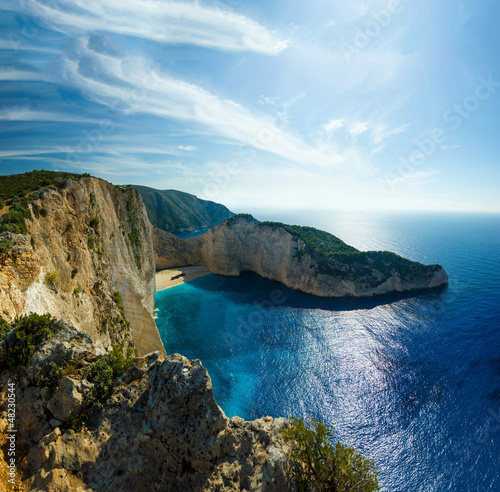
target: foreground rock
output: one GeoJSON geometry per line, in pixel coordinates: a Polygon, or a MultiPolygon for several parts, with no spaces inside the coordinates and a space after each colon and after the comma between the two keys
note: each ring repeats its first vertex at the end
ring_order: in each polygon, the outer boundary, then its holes
{"type": "MultiPolygon", "coordinates": [[[[88,389],[88,384],[82,376],[85,365],[95,358],[98,348],[90,337],[63,323],[58,334],[36,352],[31,365],[42,367],[52,359],[70,360],[75,370],[63,378],[53,396],[49,396],[33,370],[17,389],[18,432],[17,439],[18,452],[22,455],[21,469],[27,489],[37,491],[137,491],[141,490],[186,491],[218,490],[222,491],[257,490],[276,491],[295,490],[285,473],[288,449],[281,437],[281,429],[288,424],[286,420],[267,417],[249,423],[238,418],[228,419],[215,402],[210,377],[199,360],[191,361],[177,354],[164,358],[160,351],[135,360],[135,364],[115,383],[113,392],[106,402],[102,411],[87,429],[78,433],[65,429],[63,421],[71,407],[75,412],[81,397],[88,389]],[[61,400],[59,408],[52,404],[61,400]],[[68,352],[62,351],[67,344],[68,352]]],[[[10,374],[5,370],[0,380],[3,402],[10,374]]]]}
{"type": "MultiPolygon", "coordinates": [[[[407,260],[389,252],[360,252],[342,243],[347,252],[328,255],[317,252],[296,235],[289,232],[279,223],[260,223],[249,215],[239,215],[225,221],[201,236],[188,239],[181,239],[171,234],[155,229],[154,236],[157,269],[194,265],[206,266],[214,273],[235,277],[244,271],[252,271],[263,277],[278,281],[288,287],[321,297],[341,297],[345,296],[366,297],[394,292],[406,292],[439,287],[448,283],[448,277],[440,265],[425,265],[407,260]]],[[[342,242],[330,235],[336,243],[342,242]]]]}

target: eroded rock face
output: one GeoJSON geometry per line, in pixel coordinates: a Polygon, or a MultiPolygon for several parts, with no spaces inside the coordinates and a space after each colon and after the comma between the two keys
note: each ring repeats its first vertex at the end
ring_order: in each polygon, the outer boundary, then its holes
{"type": "Polygon", "coordinates": [[[182,239],[163,231],[154,229],[154,241],[157,269],[201,264],[217,274],[235,276],[244,271],[252,271],[263,277],[278,281],[291,288],[322,297],[341,297],[345,296],[366,297],[394,292],[405,292],[442,286],[448,284],[448,278],[443,268],[438,265],[427,266],[401,258],[386,252],[359,253],[353,262],[354,256],[333,255],[329,257],[323,257],[311,251],[301,239],[280,227],[260,223],[250,216],[235,216],[196,238],[182,239]]]}
{"type": "MultiPolygon", "coordinates": [[[[281,430],[288,424],[286,420],[267,417],[249,423],[238,418],[228,419],[216,403],[209,375],[199,360],[191,361],[177,354],[165,358],[159,351],[138,359],[115,384],[113,392],[104,405],[102,412],[81,432],[65,429],[57,419],[64,420],[70,408],[76,413],[83,394],[88,390],[82,371],[75,370],[62,379],[53,396],[49,397],[46,390],[38,383],[27,378],[16,389],[18,397],[18,441],[22,462],[20,468],[29,491],[100,491],[105,490],[226,491],[253,490],[278,491],[295,490],[285,472],[289,449],[281,437],[281,430]]],[[[80,350],[71,349],[73,344],[79,345],[79,331],[62,323],[57,341],[49,340],[37,352],[35,359],[41,361],[50,350],[57,350],[63,360],[74,360],[75,367],[87,364],[89,353],[82,349],[96,346],[87,334],[80,344],[80,350]],[[72,340],[65,353],[63,340],[72,340]]],[[[5,371],[0,377],[2,393],[6,391],[9,374],[5,371]]],[[[1,421],[2,428],[7,421],[1,421]]]]}
{"type": "Polygon", "coordinates": [[[163,347],[153,318],[155,284],[154,275],[155,269],[151,235],[151,226],[142,200],[135,189],[116,187],[102,180],[94,178],[82,178],[78,180],[68,180],[65,187],[58,189],[47,188],[31,193],[39,210],[43,209],[45,213],[26,221],[30,236],[4,233],[12,245],[0,254],[0,316],[11,322],[16,316],[31,312],[50,313],[57,318],[65,317],[67,321],[97,339],[107,346],[127,338],[132,338],[141,355],[163,347]],[[113,296],[114,291],[120,293],[126,319],[130,324],[130,329],[126,326],[119,307],[113,296]],[[55,273],[55,280],[47,280],[46,275],[55,273]]]}
{"type": "Polygon", "coordinates": [[[78,380],[65,376],[60,383],[52,398],[47,403],[47,408],[57,420],[64,422],[68,420],[71,415],[76,415],[82,410],[84,403],[84,396],[92,390],[93,386],[92,384],[84,380],[78,380]]]}

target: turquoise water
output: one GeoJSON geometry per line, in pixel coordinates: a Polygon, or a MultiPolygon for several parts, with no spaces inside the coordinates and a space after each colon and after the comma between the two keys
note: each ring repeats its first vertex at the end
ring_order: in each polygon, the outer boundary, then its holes
{"type": "Polygon", "coordinates": [[[263,416],[317,416],[334,425],[339,439],[359,449],[377,462],[384,491],[500,491],[500,216],[488,215],[375,215],[361,214],[267,216],[258,218],[312,225],[333,233],[359,249],[387,249],[423,263],[441,263],[449,274],[450,286],[444,290],[416,296],[392,296],[371,300],[325,300],[298,293],[249,273],[237,279],[212,275],[155,294],[159,317],[157,323],[168,352],[200,359],[210,372],[217,400],[227,415],[251,419],[263,416]]]}

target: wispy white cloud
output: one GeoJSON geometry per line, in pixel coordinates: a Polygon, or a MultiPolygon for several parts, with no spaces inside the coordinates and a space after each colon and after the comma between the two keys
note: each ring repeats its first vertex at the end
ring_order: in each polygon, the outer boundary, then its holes
{"type": "Polygon", "coordinates": [[[31,71],[12,69],[4,69],[0,71],[0,81],[47,81],[47,77],[45,75],[35,71],[31,71]]]}
{"type": "MultiPolygon", "coordinates": [[[[52,54],[56,54],[60,52],[58,49],[41,46],[38,46],[33,44],[29,44],[29,37],[24,39],[20,38],[17,32],[16,32],[11,41],[4,40],[0,40],[0,50],[14,50],[29,51],[52,54]]],[[[3,4],[0,4],[0,7],[3,7],[3,4]]],[[[10,7],[10,3],[8,6],[10,7]]]]}
{"type": "MultiPolygon", "coordinates": [[[[126,145],[115,145],[103,144],[100,142],[94,147],[89,147],[90,151],[78,152],[78,145],[73,146],[69,145],[58,145],[42,149],[33,149],[29,148],[21,150],[17,149],[7,150],[0,150],[0,158],[16,159],[23,157],[43,156],[50,155],[66,155],[72,152],[76,152],[81,159],[88,158],[93,155],[99,155],[120,156],[133,155],[172,156],[177,156],[180,154],[177,150],[170,147],[147,147],[139,145],[128,146],[126,145]]],[[[126,137],[130,140],[130,136],[126,137]]]]}
{"type": "Polygon", "coordinates": [[[55,113],[46,111],[34,110],[28,108],[19,108],[13,108],[5,109],[0,111],[0,121],[27,121],[50,122],[86,123],[99,124],[99,120],[96,120],[63,113],[55,113]]]}
{"type": "Polygon", "coordinates": [[[364,122],[355,122],[349,125],[348,131],[351,136],[352,137],[356,137],[365,132],[370,128],[370,123],[366,121],[364,122]]]}
{"type": "Polygon", "coordinates": [[[132,0],[102,0],[98,2],[85,0],[73,0],[69,2],[62,0],[54,0],[47,2],[40,0],[27,0],[23,3],[16,0],[6,0],[7,6],[13,10],[27,12],[64,31],[71,32],[104,31],[148,39],[163,43],[181,43],[228,51],[248,51],[268,55],[277,54],[289,45],[265,27],[250,19],[227,10],[202,5],[197,1],[187,2],[132,0]]]}
{"type": "Polygon", "coordinates": [[[183,145],[179,145],[178,144],[177,149],[186,151],[190,152],[198,150],[198,148],[197,146],[189,145],[185,146],[183,145]]]}
{"type": "Polygon", "coordinates": [[[374,127],[372,131],[373,133],[373,137],[374,143],[378,144],[390,137],[397,134],[403,133],[410,129],[415,123],[409,123],[407,124],[402,124],[395,128],[390,129],[385,125],[381,124],[374,127]]]}
{"type": "Polygon", "coordinates": [[[55,149],[39,149],[33,150],[35,149],[19,150],[0,150],[0,158],[11,158],[21,156],[31,156],[51,154],[55,154],[59,153],[59,149],[53,148],[55,149]]]}
{"type": "Polygon", "coordinates": [[[343,127],[346,123],[346,119],[344,118],[336,118],[338,119],[333,119],[328,122],[322,126],[322,128],[325,132],[330,133],[343,127]]]}
{"type": "Polygon", "coordinates": [[[298,137],[288,133],[275,125],[272,118],[256,114],[232,100],[222,99],[200,87],[174,78],[161,72],[141,56],[118,56],[99,52],[88,38],[80,41],[78,46],[70,56],[62,60],[60,77],[67,83],[85,92],[95,101],[126,113],[142,113],[165,119],[187,121],[212,131],[219,136],[229,138],[246,146],[253,147],[302,164],[328,166],[338,163],[339,156],[312,147],[298,137]]]}
{"type": "Polygon", "coordinates": [[[463,147],[462,146],[461,144],[457,144],[457,145],[450,146],[444,145],[440,148],[443,150],[451,150],[459,148],[463,147]]]}

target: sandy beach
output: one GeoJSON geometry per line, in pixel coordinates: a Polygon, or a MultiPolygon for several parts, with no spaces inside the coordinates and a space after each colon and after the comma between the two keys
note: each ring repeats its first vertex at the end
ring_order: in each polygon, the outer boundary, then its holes
{"type": "Polygon", "coordinates": [[[187,267],[181,267],[173,269],[167,269],[157,272],[156,273],[156,291],[164,290],[206,275],[211,272],[206,267],[200,266],[189,266],[187,267]]]}

